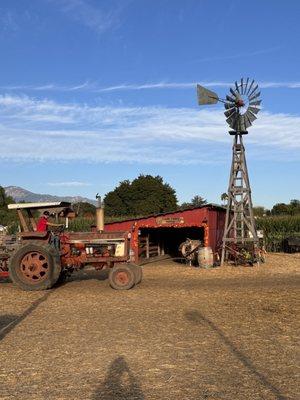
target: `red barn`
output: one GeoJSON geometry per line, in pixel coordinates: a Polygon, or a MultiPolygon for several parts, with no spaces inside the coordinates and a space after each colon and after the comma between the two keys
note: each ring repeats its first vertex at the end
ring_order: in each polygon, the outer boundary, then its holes
{"type": "Polygon", "coordinates": [[[119,222],[109,223],[105,225],[105,231],[119,231],[126,230],[131,232],[131,260],[138,263],[148,258],[166,254],[175,257],[179,255],[178,250],[180,243],[184,242],[187,238],[201,240],[205,246],[211,247],[214,254],[218,251],[221,245],[225,220],[226,209],[221,206],[213,204],[206,204],[206,205],[179,211],[126,220],[119,222]]]}

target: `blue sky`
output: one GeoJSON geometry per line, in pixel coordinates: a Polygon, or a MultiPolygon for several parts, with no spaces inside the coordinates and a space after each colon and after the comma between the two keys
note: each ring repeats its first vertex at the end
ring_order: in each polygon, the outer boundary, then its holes
{"type": "Polygon", "coordinates": [[[221,104],[199,108],[195,88],[198,81],[224,97],[234,80],[249,76],[260,83],[263,108],[245,140],[254,205],[268,206],[300,197],[299,175],[300,171],[300,51],[300,2],[296,0],[225,1],[177,0],[32,0],[28,1],[2,0],[0,4],[0,43],[1,65],[0,88],[0,185],[17,185],[36,192],[64,195],[82,195],[93,198],[98,191],[103,195],[125,179],[133,179],[141,173],[159,174],[175,188],[180,202],[189,200],[197,193],[211,202],[220,202],[220,194],[227,190],[231,154],[231,142],[221,104]]]}

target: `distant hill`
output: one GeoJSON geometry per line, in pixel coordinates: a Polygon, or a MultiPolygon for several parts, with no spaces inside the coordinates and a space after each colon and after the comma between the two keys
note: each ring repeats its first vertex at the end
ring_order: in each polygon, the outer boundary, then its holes
{"type": "Polygon", "coordinates": [[[91,204],[96,205],[96,201],[84,197],[78,196],[57,196],[46,194],[40,194],[34,193],[20,187],[14,186],[7,186],[9,187],[4,187],[6,195],[11,196],[17,203],[22,201],[27,202],[44,202],[61,201],[65,201],[73,203],[82,202],[87,202],[91,204]]]}

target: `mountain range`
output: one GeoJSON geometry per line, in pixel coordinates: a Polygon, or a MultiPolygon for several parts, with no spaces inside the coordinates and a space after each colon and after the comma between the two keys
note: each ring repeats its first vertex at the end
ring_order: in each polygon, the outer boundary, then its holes
{"type": "Polygon", "coordinates": [[[4,187],[6,195],[10,196],[14,199],[16,203],[21,202],[49,202],[64,201],[73,203],[82,202],[87,202],[91,204],[96,205],[96,200],[91,200],[91,199],[79,196],[58,196],[46,194],[42,194],[34,193],[23,188],[16,186],[8,186],[4,187]]]}

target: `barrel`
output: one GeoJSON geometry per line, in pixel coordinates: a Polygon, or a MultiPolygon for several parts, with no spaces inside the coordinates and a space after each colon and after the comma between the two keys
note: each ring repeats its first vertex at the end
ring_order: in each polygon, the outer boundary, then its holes
{"type": "Polygon", "coordinates": [[[212,247],[201,247],[198,251],[198,261],[199,267],[205,268],[209,268],[213,267],[214,260],[213,257],[213,252],[211,248],[212,247]]]}

